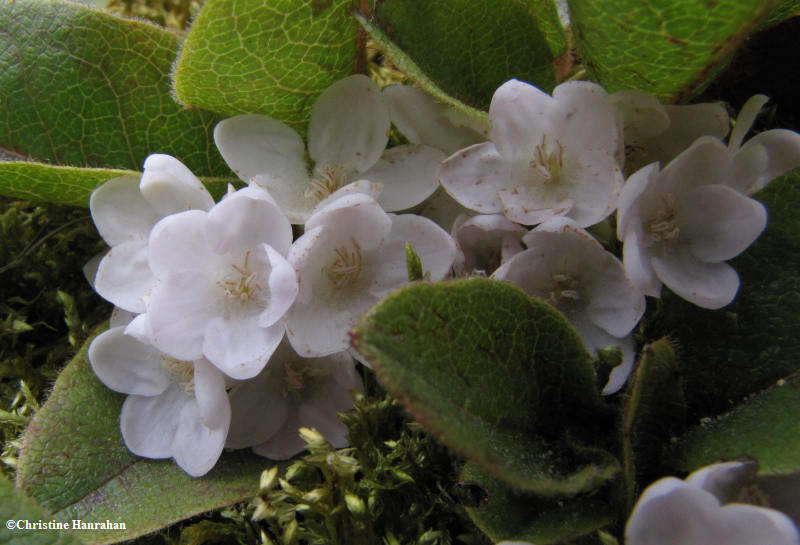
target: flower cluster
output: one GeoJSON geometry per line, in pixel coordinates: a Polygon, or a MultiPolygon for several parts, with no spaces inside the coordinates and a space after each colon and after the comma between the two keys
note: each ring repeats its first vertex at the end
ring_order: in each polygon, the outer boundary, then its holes
{"type": "Polygon", "coordinates": [[[311,112],[307,151],[301,136],[282,122],[261,115],[242,115],[220,122],[213,135],[223,158],[247,185],[215,202],[200,182],[179,160],[158,154],[148,157],[141,180],[125,177],[109,181],[92,194],[91,211],[100,233],[111,248],[91,275],[97,292],[120,308],[109,329],[95,340],[88,354],[98,377],[112,389],[128,394],[121,416],[121,432],[131,452],[151,458],[171,457],[192,476],[209,472],[224,448],[248,448],[274,459],[288,458],[303,448],[296,431],[301,426],[318,428],[336,447],[346,444],[344,429],[335,412],[352,406],[348,392],[362,387],[348,345],[348,332],[364,311],[392,290],[408,282],[406,248],[409,244],[421,259],[426,278],[435,281],[455,276],[483,274],[514,283],[560,310],[574,326],[590,351],[618,344],[624,356],[603,389],[606,395],[621,389],[635,360],[632,332],[645,311],[645,296],[659,296],[663,284],[693,304],[719,309],[734,299],[740,279],[726,262],[749,246],[766,226],[766,209],[748,195],[800,162],[800,135],[789,131],[767,131],[741,144],[765,98],[755,96],[743,109],[726,144],[730,120],[720,105],[667,106],[639,91],[610,94],[591,82],[563,83],[550,95],[515,79],[497,89],[489,111],[489,125],[439,104],[417,89],[398,86],[381,90],[365,76],[350,76],[321,93],[311,112]],[[622,244],[622,259],[610,252],[591,232],[612,240],[614,231],[622,244]],[[392,122],[412,143],[386,149],[392,122]],[[414,207],[417,213],[393,214],[414,207]]]}

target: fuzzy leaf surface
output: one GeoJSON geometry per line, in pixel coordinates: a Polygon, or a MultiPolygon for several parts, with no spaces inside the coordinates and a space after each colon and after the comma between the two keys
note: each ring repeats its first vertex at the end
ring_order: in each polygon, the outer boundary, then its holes
{"type": "Polygon", "coordinates": [[[95,376],[85,357],[91,338],[61,373],[48,400],[36,414],[25,433],[17,476],[17,486],[51,513],[55,520],[125,521],[126,530],[95,530],[76,533],[88,543],[111,543],[147,534],[190,516],[245,500],[258,492],[258,475],[271,462],[253,454],[238,452],[224,455],[213,470],[203,478],[193,478],[184,473],[172,460],[147,460],[131,454],[124,445],[119,430],[119,412],[125,396],[108,390],[95,376]]]}
{"type": "MultiPolygon", "coordinates": [[[[13,484],[0,474],[0,517],[5,521],[26,521],[35,522],[42,521],[49,522],[53,518],[32,500],[24,495],[22,491],[14,488],[13,484]]],[[[4,523],[0,533],[0,545],[83,545],[81,541],[73,535],[57,530],[28,530],[8,529],[4,523]]]]}
{"type": "MultiPolygon", "coordinates": [[[[54,166],[40,163],[26,162],[14,162],[4,163],[0,162],[0,195],[37,202],[45,202],[86,207],[92,191],[100,185],[113,178],[125,175],[140,176],[139,172],[127,170],[54,166]]],[[[228,183],[239,183],[238,178],[204,178],[203,181],[210,193],[217,199],[225,194],[228,183]]]]}
{"type": "Polygon", "coordinates": [[[478,487],[485,499],[477,505],[466,507],[467,511],[475,524],[495,542],[504,541],[517,541],[530,543],[534,545],[545,545],[568,542],[588,535],[612,523],[615,517],[614,504],[601,494],[574,497],[567,501],[542,498],[516,491],[503,482],[482,471],[478,465],[468,462],[460,474],[461,485],[478,487]]]}
{"type": "Polygon", "coordinates": [[[560,313],[511,285],[492,280],[477,278],[436,284],[418,283],[392,293],[365,314],[352,333],[352,346],[370,362],[382,383],[424,427],[453,449],[482,466],[485,470],[517,487],[546,495],[571,495],[596,488],[618,472],[617,462],[606,451],[582,449],[570,442],[567,431],[575,421],[585,425],[597,418],[600,402],[592,366],[577,333],[560,313]]]}
{"type": "Polygon", "coordinates": [[[417,63],[422,70],[444,90],[460,100],[476,108],[487,109],[496,88],[509,79],[516,78],[529,82],[549,92],[555,84],[555,67],[553,59],[566,51],[567,41],[552,0],[504,0],[492,2],[475,2],[471,0],[386,0],[379,3],[377,13],[380,28],[417,63]]]}
{"type": "Polygon", "coordinates": [[[352,15],[355,5],[352,0],[275,0],[268,2],[260,0],[208,0],[197,17],[187,37],[174,73],[174,86],[178,99],[184,104],[230,115],[246,113],[260,113],[287,123],[304,133],[314,100],[326,88],[336,81],[353,73],[355,67],[358,26],[352,15]]]}
{"type": "Polygon", "coordinates": [[[800,374],[795,374],[750,399],[726,415],[702,423],[688,432],[681,442],[681,469],[691,471],[719,460],[747,456],[758,460],[760,475],[783,475],[800,473],[800,406],[800,374]]]}
{"type": "Polygon", "coordinates": [[[31,159],[59,165],[140,170],[146,155],[158,152],[176,156],[198,175],[231,175],[213,143],[212,130],[219,118],[207,112],[185,110],[172,99],[169,74],[179,46],[179,38],[172,33],[145,22],[122,19],[76,3],[57,0],[50,2],[0,0],[0,106],[5,115],[0,116],[0,147],[31,159]]]}
{"type": "Polygon", "coordinates": [[[710,82],[740,44],[767,19],[776,2],[759,0],[629,0],[598,2],[573,1],[569,3],[571,21],[578,50],[591,80],[598,82],[610,92],[625,89],[640,89],[656,95],[664,102],[680,102],[688,99],[710,82]]]}

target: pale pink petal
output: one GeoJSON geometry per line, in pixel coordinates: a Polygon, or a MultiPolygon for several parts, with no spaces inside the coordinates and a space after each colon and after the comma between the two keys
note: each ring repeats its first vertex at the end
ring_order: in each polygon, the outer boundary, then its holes
{"type": "Polygon", "coordinates": [[[234,172],[244,181],[249,181],[253,176],[261,174],[268,176],[274,183],[291,185],[301,180],[304,185],[308,180],[307,167],[304,157],[305,147],[301,138],[295,131],[280,121],[262,115],[250,114],[237,116],[223,120],[214,128],[214,140],[222,156],[234,172]]]}
{"type": "Polygon", "coordinates": [[[144,240],[132,240],[117,245],[110,250],[100,262],[95,278],[94,288],[101,297],[128,311],[135,313],[145,312],[145,297],[155,284],[156,280],[148,264],[148,249],[144,240]]]}
{"type": "Polygon", "coordinates": [[[681,231],[680,240],[697,259],[707,262],[717,262],[730,259],[740,254],[763,232],[767,222],[767,213],[765,207],[759,202],[747,197],[730,187],[722,185],[708,185],[699,187],[687,193],[681,201],[678,219],[681,231]]]}
{"type": "Polygon", "coordinates": [[[112,390],[122,393],[144,396],[155,396],[165,391],[169,384],[169,378],[164,369],[160,352],[151,346],[142,343],[124,333],[123,326],[110,329],[102,333],[93,340],[88,350],[88,358],[94,372],[103,383],[112,390]]]}
{"type": "Polygon", "coordinates": [[[408,209],[420,203],[430,196],[439,186],[437,171],[439,165],[445,158],[444,153],[432,147],[418,146],[397,146],[385,151],[376,164],[359,175],[362,179],[381,183],[384,187],[377,200],[384,210],[391,212],[408,209]]]}
{"type": "Polygon", "coordinates": [[[498,191],[514,186],[515,167],[502,158],[493,143],[484,143],[471,146],[452,155],[441,164],[438,175],[442,185],[449,195],[464,207],[486,214],[499,213],[503,211],[503,205],[498,195],[498,191]]]}
{"type": "Polygon", "coordinates": [[[332,85],[319,96],[312,109],[308,133],[308,147],[310,156],[318,165],[334,167],[340,166],[362,172],[366,170],[376,163],[386,147],[390,125],[388,108],[384,103],[377,85],[364,75],[354,75],[338,81],[332,85]]]}
{"type": "Polygon", "coordinates": [[[667,249],[659,254],[653,255],[651,262],[654,270],[658,277],[664,284],[681,297],[694,304],[706,309],[717,309],[725,306],[733,300],[739,288],[739,278],[734,269],[725,263],[705,263],[692,256],[686,248],[677,247],[667,249]]]}
{"type": "Polygon", "coordinates": [[[146,240],[151,228],[161,217],[144,198],[139,189],[139,179],[135,176],[127,175],[117,178],[111,179],[93,191],[90,197],[89,205],[92,217],[100,235],[111,247],[132,240],[146,240]]]}
{"type": "Polygon", "coordinates": [[[139,186],[142,196],[161,217],[191,209],[208,210],[214,205],[214,200],[197,177],[182,163],[172,156],[160,154],[154,154],[147,157],[144,164],[144,169],[139,186]]]}

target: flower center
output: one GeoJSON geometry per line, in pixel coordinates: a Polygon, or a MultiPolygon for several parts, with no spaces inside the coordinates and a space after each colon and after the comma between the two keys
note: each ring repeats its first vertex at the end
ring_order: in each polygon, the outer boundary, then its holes
{"type": "Polygon", "coordinates": [[[303,389],[308,379],[315,377],[325,376],[329,374],[328,370],[322,367],[314,366],[311,360],[305,360],[296,359],[287,361],[284,365],[285,380],[282,392],[283,397],[287,397],[289,394],[298,395],[303,389]]]}
{"type": "Polygon", "coordinates": [[[354,238],[350,237],[350,245],[344,245],[338,248],[334,252],[334,259],[330,264],[322,268],[322,272],[326,275],[333,285],[335,289],[339,290],[356,282],[360,275],[363,264],[360,247],[354,238]],[[348,247],[352,246],[352,250],[348,247]]]}
{"type": "Polygon", "coordinates": [[[191,362],[177,360],[161,354],[162,364],[167,371],[169,373],[177,377],[186,393],[194,393],[194,364],[191,362]]]}
{"type": "Polygon", "coordinates": [[[241,267],[237,265],[233,264],[231,266],[234,272],[224,280],[216,282],[223,290],[227,298],[245,302],[249,300],[263,288],[255,281],[257,273],[250,270],[248,263],[250,251],[246,251],[243,263],[241,267]]]}
{"type": "Polygon", "coordinates": [[[555,140],[555,146],[548,146],[546,134],[543,134],[541,144],[537,145],[534,150],[534,157],[529,164],[542,179],[544,184],[552,182],[557,183],[563,170],[565,147],[557,140],[555,140]]]}
{"type": "Polygon", "coordinates": [[[549,293],[547,300],[551,305],[555,306],[565,299],[576,301],[580,299],[580,295],[577,289],[579,284],[578,280],[567,274],[558,273],[551,276],[553,284],[549,293]]]}
{"type": "Polygon", "coordinates": [[[646,230],[654,241],[674,240],[680,235],[680,229],[676,224],[676,219],[675,200],[669,193],[662,198],[662,204],[646,225],[646,230]]]}
{"type": "Polygon", "coordinates": [[[326,166],[321,169],[315,169],[316,176],[312,179],[310,185],[304,192],[305,198],[312,198],[319,202],[348,183],[348,178],[341,167],[326,166]]]}

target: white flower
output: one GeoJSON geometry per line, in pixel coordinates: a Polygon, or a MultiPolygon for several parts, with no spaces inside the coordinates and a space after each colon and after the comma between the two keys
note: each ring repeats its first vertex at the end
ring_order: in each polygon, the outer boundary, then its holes
{"type": "Polygon", "coordinates": [[[131,175],[109,180],[94,191],[90,198],[90,211],[99,233],[111,248],[100,262],[95,274],[90,274],[96,291],[104,298],[118,306],[134,313],[141,313],[145,311],[144,297],[153,285],[155,280],[147,264],[147,241],[153,225],[160,219],[170,214],[192,209],[207,210],[213,206],[214,200],[201,183],[188,168],[175,158],[165,155],[149,155],[145,162],[141,182],[131,175]]]}
{"type": "Polygon", "coordinates": [[[744,464],[734,462],[707,467],[692,474],[684,481],[671,477],[664,478],[649,486],[640,497],[628,521],[625,533],[627,545],[705,545],[714,544],[737,545],[797,545],[800,541],[800,534],[791,519],[779,511],[763,507],[739,503],[727,503],[721,492],[731,488],[747,469],[744,464]]]}
{"type": "Polygon", "coordinates": [[[610,94],[609,98],[621,116],[622,120],[625,148],[625,171],[631,173],[650,163],[658,161],[662,164],[666,164],[687,148],[699,137],[708,135],[723,139],[730,131],[730,120],[726,110],[720,103],[706,103],[687,105],[662,105],[654,95],[638,90],[626,90],[610,94]]]}
{"type": "Polygon", "coordinates": [[[140,342],[147,335],[141,330],[146,327],[143,314],[127,328],[134,330],[126,334],[126,326],[120,325],[101,333],[90,345],[88,357],[92,367],[100,380],[111,389],[128,395],[122,407],[120,418],[120,429],[127,448],[136,455],[151,458],[173,458],[184,471],[195,477],[204,475],[214,466],[222,451],[228,431],[231,413],[223,375],[206,360],[180,361],[170,358],[148,344],[140,342]]]}
{"type": "Polygon", "coordinates": [[[529,248],[517,254],[498,268],[492,278],[512,282],[531,295],[542,298],[563,313],[578,332],[587,348],[592,351],[611,345],[618,345],[623,349],[624,361],[614,369],[603,393],[607,395],[616,392],[626,381],[634,361],[633,343],[629,334],[640,320],[645,308],[645,298],[631,283],[625,275],[622,263],[586,232],[567,219],[559,218],[541,225],[524,236],[522,240],[529,248]]]}
{"type": "Polygon", "coordinates": [[[733,155],[733,168],[726,183],[732,187],[746,194],[752,194],[764,188],[770,181],[800,165],[800,134],[786,129],[775,129],[761,132],[742,145],[742,141],[752,125],[761,109],[769,99],[763,95],[755,95],[744,104],[738,116],[729,140],[728,148],[733,155]]]}
{"type": "Polygon", "coordinates": [[[405,243],[409,242],[420,257],[424,271],[429,272],[432,280],[442,279],[449,272],[456,254],[456,246],[451,237],[430,220],[414,215],[388,215],[373,198],[356,193],[338,199],[313,215],[305,224],[306,232],[292,246],[288,258],[297,271],[299,282],[299,294],[287,317],[287,334],[294,349],[304,357],[321,356],[345,350],[349,344],[347,335],[362,313],[390,291],[408,282],[406,263],[405,243]]]}
{"type": "Polygon", "coordinates": [[[406,209],[423,201],[437,188],[436,169],[444,156],[439,150],[423,146],[399,146],[386,150],[390,122],[388,110],[376,85],[364,75],[355,75],[336,82],[319,96],[312,110],[308,134],[308,153],[313,163],[313,172],[309,174],[303,141],[295,131],[279,121],[260,115],[244,115],[226,119],[217,125],[214,132],[215,141],[224,159],[244,181],[254,181],[268,190],[290,220],[295,223],[304,223],[320,200],[353,181],[364,180],[382,184],[383,189],[378,200],[385,209],[390,211],[406,209]]]}
{"type": "Polygon", "coordinates": [[[449,155],[465,147],[487,140],[489,131],[488,123],[483,119],[470,116],[436,100],[420,88],[406,85],[392,85],[383,89],[382,94],[388,105],[391,120],[398,129],[411,143],[427,145],[441,150],[449,155]]]}
{"type": "Polygon", "coordinates": [[[492,274],[498,266],[523,250],[521,239],[528,230],[512,222],[502,214],[469,216],[465,214],[456,219],[452,233],[464,255],[463,263],[459,263],[456,269],[457,274],[467,274],[482,273],[486,275],[492,274]]]}
{"type": "Polygon", "coordinates": [[[727,185],[733,164],[733,156],[722,142],[712,137],[702,137],[660,171],[656,163],[635,172],[627,181],[619,201],[617,236],[624,244],[623,260],[629,277],[646,295],[659,296],[662,282],[681,297],[703,308],[717,309],[733,301],[739,285],[738,275],[725,261],[741,253],[756,239],[766,226],[766,210],[761,204],[727,185]]]}
{"type": "Polygon", "coordinates": [[[454,154],[443,163],[439,171],[440,180],[447,191],[465,207],[484,214],[504,213],[513,221],[527,225],[537,224],[556,216],[567,216],[583,227],[591,226],[608,216],[614,209],[623,179],[616,156],[622,146],[615,113],[603,88],[589,82],[567,82],[556,87],[551,97],[531,85],[512,79],[495,92],[490,108],[491,142],[471,146],[454,154]]]}
{"type": "Polygon", "coordinates": [[[255,186],[242,189],[229,195],[208,212],[194,210],[171,215],[163,219],[153,228],[149,241],[148,261],[157,281],[151,292],[147,310],[155,346],[172,358],[190,361],[204,357],[230,377],[238,379],[250,378],[259,373],[282,339],[285,329],[282,319],[297,294],[297,282],[294,271],[285,258],[292,240],[291,225],[265,191],[255,186]]]}
{"type": "Polygon", "coordinates": [[[305,442],[297,435],[300,427],[316,428],[337,449],[347,445],[347,429],[336,413],[352,408],[351,391],[363,391],[363,384],[355,369],[355,361],[346,351],[319,358],[302,358],[284,341],[279,347],[264,370],[255,378],[235,385],[231,392],[232,420],[227,446],[234,448],[253,447],[254,452],[274,460],[287,459],[305,449],[305,442]]]}

